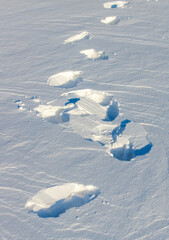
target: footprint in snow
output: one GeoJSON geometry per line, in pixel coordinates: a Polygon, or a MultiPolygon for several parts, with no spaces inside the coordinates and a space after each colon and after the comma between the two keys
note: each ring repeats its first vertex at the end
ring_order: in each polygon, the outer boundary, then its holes
{"type": "Polygon", "coordinates": [[[115,16],[110,16],[112,17],[107,17],[104,19],[100,21],[105,24],[113,25],[117,24],[120,20],[119,17],[115,16]]]}
{"type": "Polygon", "coordinates": [[[100,194],[100,190],[96,187],[92,185],[88,185],[86,186],[81,184],[73,183],[70,183],[59,186],[55,186],[50,188],[44,189],[39,192],[34,196],[28,200],[25,206],[25,207],[29,212],[33,212],[35,213],[40,217],[44,218],[51,217],[59,217],[59,215],[63,213],[67,210],[74,207],[79,207],[93,200],[100,194]]]}
{"type": "Polygon", "coordinates": [[[129,161],[134,158],[140,155],[144,155],[150,152],[150,151],[152,147],[152,143],[148,140],[147,136],[147,132],[145,131],[144,127],[128,120],[125,120],[121,122],[120,126],[117,127],[112,131],[113,141],[107,145],[109,155],[111,155],[116,158],[123,161],[129,161]]]}
{"type": "Polygon", "coordinates": [[[48,78],[47,83],[48,85],[57,87],[66,88],[72,88],[74,87],[82,81],[82,72],[80,71],[64,71],[66,72],[61,72],[57,74],[53,75],[52,76],[48,78]]]}
{"type": "Polygon", "coordinates": [[[13,101],[16,103],[17,107],[20,111],[24,111],[25,109],[25,105],[22,101],[18,99],[18,100],[13,101]]]}
{"type": "Polygon", "coordinates": [[[84,138],[93,142],[97,142],[106,148],[106,151],[110,156],[123,161],[129,161],[134,158],[140,155],[145,155],[151,150],[152,146],[147,137],[147,134],[144,128],[140,125],[135,123],[128,120],[123,121],[119,124],[113,124],[113,120],[117,118],[119,114],[119,106],[118,102],[114,99],[112,93],[103,91],[98,91],[90,89],[85,89],[68,92],[62,95],[62,97],[67,97],[68,99],[64,106],[59,106],[51,104],[43,104],[36,99],[32,99],[36,105],[40,104],[32,109],[38,116],[47,121],[56,124],[64,124],[65,128],[71,126],[72,130],[84,138]]]}
{"type": "Polygon", "coordinates": [[[80,51],[80,53],[85,55],[85,57],[86,55],[88,59],[94,59],[92,60],[101,59],[108,59],[108,56],[106,55],[105,54],[103,51],[98,51],[98,52],[94,49],[86,49],[88,50],[84,50],[80,51]]]}
{"type": "Polygon", "coordinates": [[[85,39],[90,39],[91,38],[91,34],[88,32],[85,31],[81,33],[73,36],[69,38],[64,41],[65,44],[70,43],[71,43],[85,39]]]}
{"type": "Polygon", "coordinates": [[[35,107],[34,110],[38,115],[40,117],[50,122],[55,123],[59,123],[70,122],[71,125],[73,121],[74,116],[76,118],[81,117],[82,119],[86,116],[90,116],[91,118],[95,118],[96,120],[111,121],[115,119],[118,115],[119,114],[119,110],[117,101],[114,100],[112,94],[102,91],[98,91],[90,89],[85,89],[83,90],[79,90],[66,93],[61,96],[65,96],[69,99],[68,100],[65,104],[65,106],[59,106],[48,104],[39,104],[39,106],[35,107]]]}

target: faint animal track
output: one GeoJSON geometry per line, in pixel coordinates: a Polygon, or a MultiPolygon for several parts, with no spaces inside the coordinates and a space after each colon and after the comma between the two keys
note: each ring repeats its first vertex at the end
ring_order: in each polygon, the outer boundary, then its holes
{"type": "Polygon", "coordinates": [[[25,111],[25,106],[24,108],[25,104],[20,100],[16,100],[13,102],[15,102],[19,110],[23,111],[24,109],[25,111]]]}

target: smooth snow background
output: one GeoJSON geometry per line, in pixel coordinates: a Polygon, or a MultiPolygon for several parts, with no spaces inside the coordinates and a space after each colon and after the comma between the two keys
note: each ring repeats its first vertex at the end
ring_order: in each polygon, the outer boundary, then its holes
{"type": "Polygon", "coordinates": [[[0,150],[1,161],[0,188],[0,239],[34,240],[59,239],[129,239],[167,239],[169,235],[168,179],[169,133],[169,86],[168,82],[169,70],[169,43],[168,20],[169,5],[168,0],[151,1],[141,0],[130,0],[126,8],[104,9],[103,5],[104,1],[51,0],[50,2],[13,0],[15,1],[1,1],[0,16],[0,45],[1,49],[0,68],[0,77],[1,81],[0,92],[0,127],[1,131],[0,150]],[[67,130],[62,126],[43,121],[30,111],[20,111],[17,107],[15,100],[21,100],[27,109],[33,110],[35,96],[45,104],[56,99],[58,107],[66,100],[58,97],[68,90],[48,86],[46,82],[49,77],[58,72],[70,70],[83,71],[83,82],[72,90],[89,88],[99,90],[112,91],[114,98],[121,103],[121,112],[125,119],[129,119],[143,125],[153,146],[150,153],[144,156],[139,156],[131,162],[120,161],[112,158],[105,153],[104,147],[86,140],[71,131],[67,130]],[[73,208],[56,218],[41,219],[35,214],[29,214],[24,208],[26,201],[41,189],[70,182],[77,182],[81,184],[99,186],[101,193],[95,200],[78,208],[73,208]],[[84,58],[79,51],[92,48],[104,50],[111,60],[101,61],[94,61],[84,58]],[[64,40],[86,30],[92,34],[92,39],[87,39],[71,44],[64,44],[64,40]],[[109,26],[102,24],[100,20],[112,15],[117,15],[120,19],[118,25],[109,26]]]}

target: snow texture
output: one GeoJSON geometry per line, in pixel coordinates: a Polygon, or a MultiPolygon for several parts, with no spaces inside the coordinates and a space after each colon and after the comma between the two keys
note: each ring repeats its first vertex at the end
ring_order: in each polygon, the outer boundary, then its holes
{"type": "Polygon", "coordinates": [[[44,189],[39,192],[34,196],[26,203],[25,207],[28,211],[33,212],[39,214],[37,215],[44,218],[49,217],[57,217],[61,214],[65,212],[67,210],[73,207],[79,207],[86,203],[88,203],[99,195],[100,191],[97,187],[90,185],[85,186],[81,184],[73,183],[69,183],[59,186],[55,186],[50,188],[44,189]]]}

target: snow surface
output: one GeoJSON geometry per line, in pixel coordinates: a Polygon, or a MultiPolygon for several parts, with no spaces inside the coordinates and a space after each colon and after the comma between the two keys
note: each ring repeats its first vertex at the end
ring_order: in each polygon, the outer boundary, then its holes
{"type": "Polygon", "coordinates": [[[68,183],[60,186],[55,186],[50,188],[44,189],[39,192],[34,196],[26,203],[25,208],[31,212],[37,213],[39,217],[58,217],[60,214],[73,207],[79,207],[84,204],[87,203],[97,197],[97,196],[100,192],[98,188],[94,186],[91,185],[85,186],[81,184],[72,183],[68,183]]]}
{"type": "MultiPolygon", "coordinates": [[[[169,235],[169,180],[168,176],[169,150],[169,83],[168,78],[169,60],[169,35],[168,26],[169,0],[129,0],[125,7],[104,8],[105,1],[88,0],[84,1],[68,0],[60,1],[52,0],[48,1],[32,0],[15,1],[2,1],[0,12],[0,27],[1,33],[0,42],[1,52],[0,77],[1,81],[0,90],[0,184],[0,239],[5,240],[13,239],[20,240],[51,240],[60,239],[79,240],[84,239],[113,240],[167,240],[169,235]],[[85,204],[83,196],[76,202],[70,198],[71,205],[62,205],[55,215],[46,215],[49,210],[45,211],[45,219],[26,210],[25,204],[42,189],[47,190],[73,183],[96,186],[100,189],[100,194],[92,198],[85,204]],[[52,87],[47,84],[47,79],[55,73],[61,73],[69,70],[83,72],[83,80],[70,88],[60,87],[52,87]],[[79,52],[88,49],[95,49],[104,51],[109,57],[106,61],[92,61],[83,57],[79,52]],[[108,16],[118,16],[121,21],[118,25],[109,27],[100,22],[108,16]],[[64,44],[64,40],[84,32],[91,34],[81,38],[73,44],[64,44]]],[[[63,199],[67,199],[68,192],[64,188],[63,199]]]]}

